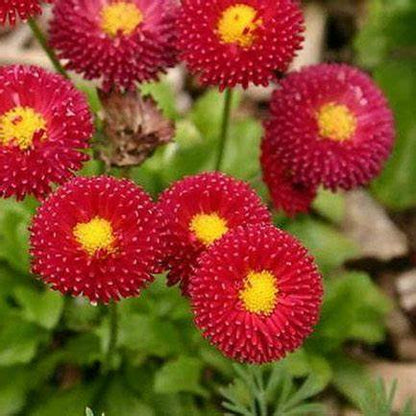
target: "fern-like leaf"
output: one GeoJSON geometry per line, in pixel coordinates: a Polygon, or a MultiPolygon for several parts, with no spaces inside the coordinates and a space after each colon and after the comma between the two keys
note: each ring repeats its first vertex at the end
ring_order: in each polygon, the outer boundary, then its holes
{"type": "Polygon", "coordinates": [[[226,413],[226,415],[259,416],[299,416],[320,415],[324,414],[324,408],[320,403],[309,402],[321,389],[320,383],[312,376],[307,379],[300,385],[290,374],[284,364],[280,363],[272,367],[235,366],[236,377],[231,385],[226,388],[221,389],[221,393],[224,398],[223,407],[233,413],[226,413]]]}

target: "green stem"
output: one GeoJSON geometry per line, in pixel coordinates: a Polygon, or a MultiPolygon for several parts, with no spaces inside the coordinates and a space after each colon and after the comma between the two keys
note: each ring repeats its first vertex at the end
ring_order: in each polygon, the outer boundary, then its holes
{"type": "Polygon", "coordinates": [[[226,142],[228,134],[230,117],[231,112],[232,94],[232,89],[227,89],[225,92],[225,96],[223,114],[221,129],[219,139],[219,145],[217,158],[215,168],[216,171],[220,171],[223,159],[225,147],[226,142]]]}
{"type": "Polygon", "coordinates": [[[113,369],[114,359],[117,347],[118,329],[118,313],[117,306],[116,302],[112,301],[109,305],[109,315],[110,323],[109,321],[110,328],[110,332],[109,343],[105,360],[103,367],[104,373],[108,373],[113,369]]]}
{"type": "Polygon", "coordinates": [[[63,67],[60,63],[53,49],[49,46],[46,38],[37,23],[34,19],[28,19],[28,23],[34,35],[53,65],[57,72],[69,80],[69,76],[63,67]]]}

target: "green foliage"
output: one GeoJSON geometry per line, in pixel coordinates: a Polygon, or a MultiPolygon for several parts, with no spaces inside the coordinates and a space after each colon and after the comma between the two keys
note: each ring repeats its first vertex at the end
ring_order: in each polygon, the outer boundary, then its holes
{"type": "MultiPolygon", "coordinates": [[[[323,407],[316,403],[316,396],[330,386],[370,415],[370,396],[380,409],[389,408],[392,393],[379,385],[373,390],[367,390],[367,377],[361,365],[345,355],[345,344],[374,345],[383,341],[385,333],[385,318],[390,303],[366,273],[345,271],[344,262],[360,255],[358,247],[342,233],[340,225],[345,215],[344,196],[321,190],[314,206],[314,215],[291,220],[275,215],[275,223],[296,235],[314,254],[325,279],[325,292],[321,320],[304,346],[277,365],[258,367],[235,366],[205,341],[194,327],[188,301],[174,288],[167,289],[164,276],[160,276],[139,298],[124,300],[118,304],[119,333],[113,371],[103,377],[101,369],[109,341],[109,322],[105,308],[91,305],[84,299],[66,299],[40,285],[29,272],[28,227],[37,203],[29,199],[22,203],[0,200],[0,312],[3,319],[0,323],[0,413],[5,416],[19,415],[42,416],[56,415],[117,416],[216,416],[226,409],[230,415],[277,416],[324,414],[323,407]],[[232,384],[220,390],[225,402],[221,408],[218,385],[228,385],[232,379],[232,384]]],[[[396,113],[399,134],[394,155],[373,191],[387,206],[399,209],[413,206],[416,202],[415,126],[413,112],[413,97],[416,93],[415,62],[407,53],[414,33],[414,3],[410,0],[371,0],[370,16],[356,42],[357,58],[362,65],[374,71],[376,79],[387,94],[396,113]]],[[[177,110],[174,91],[167,82],[144,85],[141,92],[153,95],[166,116],[176,122],[176,136],[174,142],[160,149],[142,166],[132,170],[133,179],[156,196],[172,182],[184,176],[214,169],[224,95],[210,89],[198,97],[190,112],[182,114],[177,110]]],[[[261,123],[253,117],[240,118],[233,114],[223,165],[225,172],[248,181],[268,201],[260,179],[259,146],[262,131],[261,123]]],[[[100,111],[100,105],[94,88],[83,86],[93,111],[100,111]]],[[[99,162],[91,161],[84,166],[81,175],[97,175],[103,167],[99,162]]],[[[242,95],[236,92],[232,105],[234,109],[241,103],[242,95]]],[[[401,414],[412,411],[410,405],[401,414]]]]}
{"type": "Polygon", "coordinates": [[[370,344],[374,344],[384,339],[384,316],[389,310],[389,301],[365,273],[352,272],[338,275],[336,279],[328,280],[326,286],[326,297],[321,314],[321,318],[318,327],[320,329],[319,334],[325,341],[323,348],[330,350],[336,348],[348,339],[360,340],[370,344]],[[340,331],[340,323],[342,323],[342,331],[340,331]]]}
{"type": "MultiPolygon", "coordinates": [[[[107,378],[99,374],[109,342],[109,322],[105,308],[91,305],[84,299],[66,299],[42,286],[29,274],[28,237],[27,229],[36,206],[32,200],[20,204],[10,201],[0,201],[0,309],[3,319],[0,323],[0,407],[5,416],[23,414],[38,416],[83,414],[89,405],[88,415],[121,416],[125,415],[212,416],[221,414],[217,385],[229,383],[235,374],[231,362],[203,339],[193,325],[188,301],[175,289],[166,289],[165,276],[161,276],[138,298],[124,300],[118,304],[119,333],[113,370],[107,378]],[[63,388],[67,379],[71,381],[69,386],[63,388]]],[[[353,401],[357,402],[356,388],[363,376],[362,368],[354,362],[342,361],[344,344],[354,342],[373,344],[382,341],[384,333],[383,319],[389,305],[368,276],[362,273],[344,273],[343,262],[360,254],[358,248],[342,234],[339,227],[344,215],[344,196],[321,191],[315,206],[320,218],[302,217],[294,221],[277,217],[278,225],[292,232],[311,249],[327,279],[321,323],[302,349],[291,355],[280,365],[256,369],[237,367],[238,376],[231,386],[223,390],[228,411],[232,411],[234,406],[247,415],[252,407],[271,415],[315,415],[319,408],[312,398],[331,384],[353,401]]],[[[173,181],[185,175],[212,169],[217,147],[217,136],[223,96],[213,90],[203,94],[189,113],[182,116],[176,111],[174,97],[168,86],[151,86],[146,91],[157,97],[166,114],[176,120],[177,130],[175,142],[161,149],[141,167],[133,171],[134,179],[156,195],[173,181]]],[[[232,175],[248,180],[266,197],[260,182],[259,143],[262,132],[259,122],[251,118],[238,119],[233,117],[224,162],[225,170],[232,175]]],[[[96,175],[102,167],[95,162],[89,162],[84,169],[82,175],[96,175]]],[[[241,95],[235,95],[233,106],[240,104],[241,95]]]]}
{"type": "MultiPolygon", "coordinates": [[[[158,150],[153,157],[146,161],[143,166],[133,172],[135,179],[155,195],[159,193],[172,182],[185,176],[214,169],[214,162],[217,150],[218,137],[224,100],[224,95],[214,90],[207,90],[195,103],[190,112],[179,119],[171,110],[166,113],[176,121],[176,136],[174,142],[158,150]]],[[[224,171],[242,179],[249,180],[259,175],[259,147],[262,130],[260,122],[249,116],[242,119],[232,118],[230,129],[229,140],[226,145],[224,164],[224,171]]],[[[234,96],[232,106],[236,109],[242,97],[236,92],[234,96]]],[[[162,108],[170,108],[175,106],[173,95],[168,103],[164,100],[162,108]]]]}
{"type": "Polygon", "coordinates": [[[342,265],[346,260],[354,258],[359,254],[359,250],[353,242],[345,237],[338,229],[331,224],[326,223],[320,220],[305,216],[292,223],[287,226],[287,230],[296,236],[310,249],[316,260],[321,270],[325,273],[330,272],[338,266],[342,265]]]}
{"type": "Polygon", "coordinates": [[[411,399],[406,402],[401,410],[397,413],[393,411],[393,405],[397,387],[397,380],[393,383],[389,390],[387,389],[384,380],[380,379],[375,382],[369,384],[369,387],[365,390],[359,403],[359,407],[362,412],[363,416],[371,416],[375,415],[382,416],[392,416],[396,414],[399,416],[412,416],[416,414],[416,407],[411,399]]]}
{"type": "Polygon", "coordinates": [[[35,323],[47,329],[53,329],[57,324],[63,311],[64,299],[59,293],[48,291],[36,291],[27,287],[20,286],[16,288],[14,292],[16,300],[22,308],[22,314],[27,321],[35,323]]]}
{"type": "Polygon", "coordinates": [[[234,365],[237,376],[229,387],[221,389],[221,393],[224,398],[223,407],[232,412],[225,415],[264,416],[296,416],[321,415],[325,411],[323,406],[310,400],[321,391],[323,386],[319,379],[312,374],[301,384],[297,383],[284,364],[275,364],[269,368],[252,366],[246,367],[234,365]]]}
{"type": "Polygon", "coordinates": [[[191,357],[181,356],[181,357],[172,361],[168,362],[156,373],[154,386],[157,393],[169,393],[190,392],[198,395],[207,396],[207,392],[200,386],[199,381],[201,377],[202,363],[197,359],[191,357]]]}
{"type": "Polygon", "coordinates": [[[385,204],[393,209],[405,209],[416,205],[416,196],[414,191],[416,184],[416,125],[414,115],[414,97],[416,93],[416,60],[413,47],[416,43],[416,31],[414,23],[416,16],[416,3],[412,0],[371,0],[369,13],[366,24],[357,37],[356,42],[357,57],[360,64],[374,71],[374,77],[387,96],[395,114],[397,133],[396,142],[393,154],[385,170],[381,176],[375,183],[373,188],[375,193],[385,204]]]}

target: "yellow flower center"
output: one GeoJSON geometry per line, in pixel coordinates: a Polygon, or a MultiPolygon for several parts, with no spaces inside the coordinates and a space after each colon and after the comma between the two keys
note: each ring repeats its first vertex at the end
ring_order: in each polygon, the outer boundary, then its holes
{"type": "Polygon", "coordinates": [[[268,271],[255,272],[251,271],[247,276],[244,283],[244,288],[239,293],[239,297],[242,302],[245,309],[249,312],[261,315],[270,315],[273,311],[276,305],[278,292],[275,282],[275,278],[273,274],[268,271]]]}
{"type": "Polygon", "coordinates": [[[218,35],[221,41],[228,44],[237,44],[243,48],[247,48],[251,46],[256,39],[255,30],[262,24],[262,20],[257,17],[258,11],[254,8],[244,4],[238,4],[229,7],[223,11],[218,23],[217,29],[218,35]]]}
{"type": "Polygon", "coordinates": [[[120,32],[124,35],[130,35],[143,20],[143,15],[139,8],[135,4],[123,1],[121,1],[105,6],[101,11],[101,28],[108,36],[115,37],[120,32]]]}
{"type": "Polygon", "coordinates": [[[206,245],[210,245],[216,240],[223,236],[228,230],[227,222],[216,213],[209,214],[198,214],[193,217],[190,223],[190,229],[194,234],[199,241],[206,245]]]}
{"type": "Polygon", "coordinates": [[[357,120],[355,115],[344,105],[330,103],[322,106],[318,112],[317,117],[320,137],[337,141],[343,141],[351,139],[355,132],[357,127],[357,120]]]}
{"type": "Polygon", "coordinates": [[[32,145],[35,133],[43,130],[44,131],[42,139],[46,139],[46,133],[47,123],[44,117],[31,108],[27,107],[17,106],[0,116],[0,144],[5,146],[12,145],[17,145],[22,151],[28,148],[32,145]]]}
{"type": "Polygon", "coordinates": [[[79,223],[73,228],[73,233],[76,240],[87,253],[91,256],[100,250],[104,250],[109,253],[113,251],[115,239],[111,223],[107,220],[97,216],[88,222],[84,223],[79,223]]]}

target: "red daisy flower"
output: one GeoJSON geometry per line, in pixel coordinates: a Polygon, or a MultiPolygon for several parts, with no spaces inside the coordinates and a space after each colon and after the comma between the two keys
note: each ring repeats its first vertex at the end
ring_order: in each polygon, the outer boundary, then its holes
{"type": "Polygon", "coordinates": [[[74,88],[72,84],[59,75],[50,73],[38,67],[9,66],[0,68],[0,197],[7,197],[14,195],[20,200],[27,194],[32,194],[39,198],[50,192],[52,182],[60,184],[72,177],[75,170],[79,170],[88,156],[79,150],[88,148],[88,143],[93,131],[92,119],[87,102],[83,94],[74,88]]]}
{"type": "Polygon", "coordinates": [[[385,161],[391,152],[394,138],[393,118],[384,95],[368,76],[359,70],[345,65],[333,64],[323,64],[307,68],[299,72],[290,74],[281,84],[281,88],[275,92],[270,105],[271,117],[266,124],[266,136],[270,142],[270,151],[277,154],[285,165],[290,168],[297,182],[313,186],[321,183],[327,188],[334,190],[338,188],[348,189],[365,184],[379,174],[385,161]]]}
{"type": "Polygon", "coordinates": [[[178,20],[179,32],[178,44],[183,57],[191,71],[200,74],[201,82],[210,85],[218,85],[222,89],[240,84],[246,89],[250,83],[266,86],[270,81],[275,80],[278,71],[284,72],[293,58],[303,39],[303,17],[297,2],[290,0],[182,0],[182,11],[178,20]]]}
{"type": "Polygon", "coordinates": [[[270,214],[256,193],[245,183],[217,172],[210,172],[186,178],[176,183],[162,194],[159,203],[159,208],[167,223],[167,250],[164,265],[171,270],[168,275],[168,284],[173,285],[180,282],[183,293],[187,294],[188,281],[198,255],[214,242],[230,230],[243,224],[254,224],[270,222],[270,214]]]}
{"type": "Polygon", "coordinates": [[[159,73],[176,64],[176,21],[177,7],[173,0],[57,0],[54,10],[54,16],[50,27],[51,44],[60,51],[59,57],[68,60],[67,68],[83,74],[87,79],[102,78],[103,88],[107,90],[114,86],[127,89],[134,88],[134,83],[157,79],[159,73]]]}
{"type": "Polygon", "coordinates": [[[318,319],[322,293],[321,279],[313,260],[305,249],[295,238],[271,225],[264,224],[236,228],[213,245],[200,256],[196,270],[190,281],[190,293],[196,324],[213,345],[217,346],[225,355],[238,361],[259,364],[277,360],[299,347],[312,330],[318,319]]]}
{"type": "Polygon", "coordinates": [[[107,302],[111,299],[117,300],[122,297],[137,296],[145,285],[153,280],[152,273],[155,272],[162,252],[160,219],[150,198],[142,189],[130,181],[106,177],[87,178],[79,176],[61,187],[45,201],[36,214],[31,229],[31,253],[33,257],[32,270],[54,289],[74,295],[84,295],[94,302],[107,302]]]}
{"type": "MultiPolygon", "coordinates": [[[[11,25],[15,24],[18,17],[23,20],[26,20],[42,12],[41,5],[39,0],[0,0],[0,24],[4,25],[8,20],[11,25]]],[[[43,0],[46,2],[50,3],[54,0],[43,0]]]]}
{"type": "Polygon", "coordinates": [[[261,162],[263,173],[263,179],[267,186],[274,206],[277,210],[282,209],[288,216],[293,217],[299,213],[307,213],[317,193],[317,186],[308,186],[294,181],[293,175],[290,170],[283,165],[278,154],[270,152],[270,139],[263,139],[262,146],[261,162]]]}

